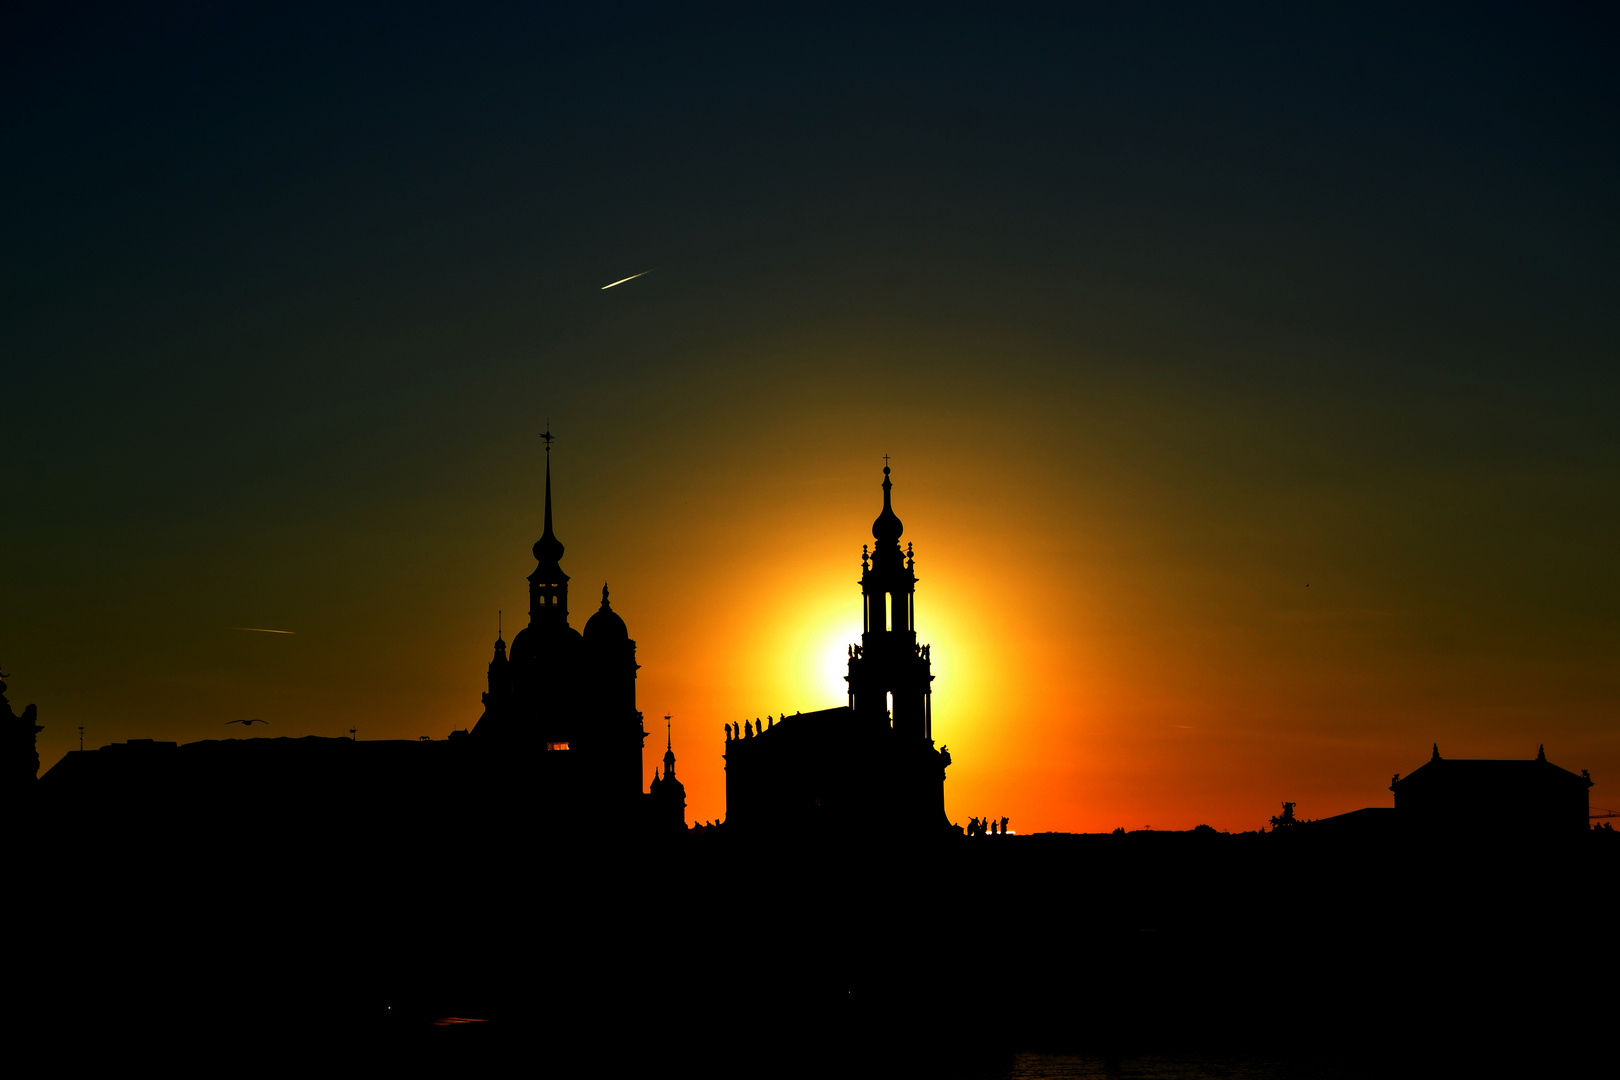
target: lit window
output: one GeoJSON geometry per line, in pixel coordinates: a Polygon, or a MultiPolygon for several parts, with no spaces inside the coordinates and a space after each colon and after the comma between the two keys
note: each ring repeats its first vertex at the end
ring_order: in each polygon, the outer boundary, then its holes
{"type": "Polygon", "coordinates": [[[565,740],[560,742],[548,742],[545,748],[549,751],[565,751],[570,749],[570,743],[565,740]]]}

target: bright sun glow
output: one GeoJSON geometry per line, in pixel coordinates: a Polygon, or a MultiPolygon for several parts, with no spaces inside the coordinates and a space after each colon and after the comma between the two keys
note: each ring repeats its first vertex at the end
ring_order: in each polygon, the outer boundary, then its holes
{"type": "MultiPolygon", "coordinates": [[[[860,595],[845,594],[814,598],[804,597],[793,617],[782,621],[793,629],[778,640],[781,647],[764,653],[771,668],[769,684],[782,688],[783,698],[765,705],[768,712],[783,707],[789,714],[847,704],[848,647],[861,641],[860,595]]],[[[974,711],[962,697],[971,690],[958,679],[960,650],[974,643],[964,641],[950,621],[920,603],[919,643],[932,646],[932,671],[934,675],[936,738],[941,712],[956,723],[974,711]]]]}
{"type": "Polygon", "coordinates": [[[807,711],[838,706],[847,703],[847,648],[861,641],[861,623],[858,597],[833,597],[805,612],[789,648],[784,651],[780,683],[788,687],[794,699],[788,711],[807,711]]]}

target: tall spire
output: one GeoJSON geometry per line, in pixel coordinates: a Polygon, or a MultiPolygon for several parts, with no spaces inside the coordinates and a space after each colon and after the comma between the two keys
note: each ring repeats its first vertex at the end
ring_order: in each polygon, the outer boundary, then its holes
{"type": "Polygon", "coordinates": [[[549,423],[546,431],[541,434],[546,446],[544,517],[543,536],[532,546],[537,568],[529,575],[530,591],[530,621],[532,626],[542,614],[555,625],[566,627],[568,619],[567,604],[567,576],[560,567],[560,559],[564,552],[564,546],[556,537],[553,530],[552,495],[550,464],[551,442],[555,437],[549,432],[549,423]]]}
{"type": "Polygon", "coordinates": [[[675,779],[675,756],[672,749],[671,716],[666,713],[666,751],[663,757],[664,769],[664,776],[666,781],[675,779]]]}
{"type": "Polygon", "coordinates": [[[549,427],[541,436],[545,443],[545,473],[544,524],[542,538],[534,545],[534,555],[540,563],[545,564],[559,561],[564,552],[564,547],[554,534],[553,527],[552,491],[550,464],[550,455],[551,443],[554,437],[549,431],[549,427]]]}

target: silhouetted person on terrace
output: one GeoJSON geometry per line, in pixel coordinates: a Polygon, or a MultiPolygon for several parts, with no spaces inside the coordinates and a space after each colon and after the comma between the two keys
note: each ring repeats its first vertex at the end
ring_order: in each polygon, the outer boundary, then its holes
{"type": "Polygon", "coordinates": [[[1002,835],[1006,835],[1010,818],[1005,816],[1001,818],[1000,827],[1000,831],[1002,835]]]}
{"type": "Polygon", "coordinates": [[[31,785],[38,775],[39,761],[37,750],[37,734],[44,729],[36,723],[37,710],[34,704],[26,706],[20,716],[14,713],[5,695],[6,687],[4,672],[0,672],[0,724],[3,728],[6,782],[6,797],[10,798],[14,794],[32,790],[31,785]]]}

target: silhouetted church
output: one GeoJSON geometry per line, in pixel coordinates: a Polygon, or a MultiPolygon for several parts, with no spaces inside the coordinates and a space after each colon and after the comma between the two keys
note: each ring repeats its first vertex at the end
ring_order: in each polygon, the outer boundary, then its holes
{"type": "Polygon", "coordinates": [[[672,746],[665,753],[666,782],[656,782],[648,795],[642,793],[644,731],[636,702],[636,646],[623,619],[610,606],[608,585],[603,585],[599,609],[586,621],[583,634],[569,625],[569,577],[559,565],[565,549],[554,533],[550,460],[550,436],[547,432],[543,534],[532,549],[538,565],[528,577],[529,624],[515,635],[510,650],[498,635],[489,669],[483,713],[466,740],[492,768],[502,762],[522,776],[523,797],[539,814],[610,827],[635,827],[654,821],[665,830],[676,817],[684,828],[684,790],[675,780],[672,746]]]}
{"type": "MultiPolygon", "coordinates": [[[[207,740],[182,746],[142,739],[67,755],[43,778],[41,791],[60,805],[110,812],[115,806],[145,805],[162,817],[167,807],[218,802],[234,790],[274,798],[277,792],[297,791],[300,811],[328,821],[387,805],[397,821],[438,813],[477,823],[482,831],[507,829],[602,833],[669,832],[684,829],[685,793],[675,776],[672,744],[666,747],[663,770],[649,794],[642,791],[643,717],[636,707],[636,645],[603,586],[601,604],[580,633],[569,625],[568,577],[559,566],[564,547],[554,534],[548,433],[543,535],[532,548],[538,565],[528,578],[531,618],[509,647],[498,635],[489,669],[483,713],[471,731],[454,731],[448,740],[351,740],[319,737],[207,740]]],[[[33,734],[33,707],[6,732],[19,744],[24,719],[33,734]]]]}
{"type": "Polygon", "coordinates": [[[892,509],[890,469],[884,466],[883,507],[873,526],[874,545],[862,554],[862,643],[849,647],[847,706],[726,727],[727,825],[743,832],[860,831],[907,835],[954,833],[943,808],[943,784],[950,757],[947,750],[933,746],[930,648],[916,639],[915,560],[910,544],[903,553],[898,543],[904,527],[892,509]]]}

